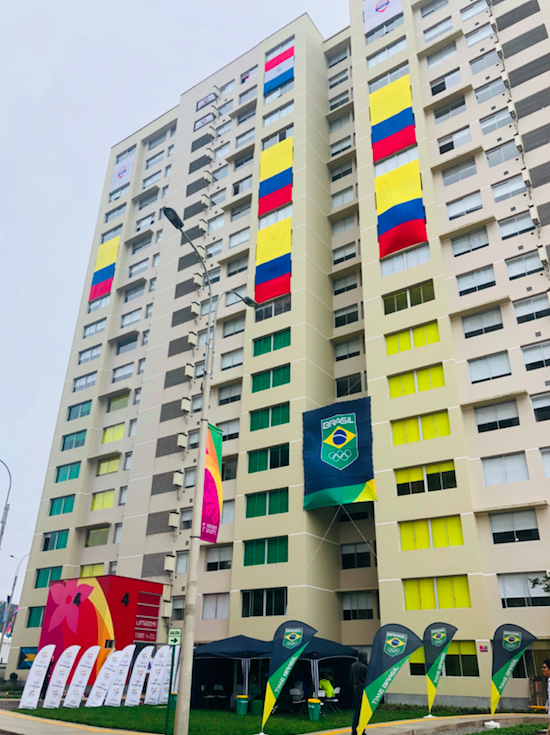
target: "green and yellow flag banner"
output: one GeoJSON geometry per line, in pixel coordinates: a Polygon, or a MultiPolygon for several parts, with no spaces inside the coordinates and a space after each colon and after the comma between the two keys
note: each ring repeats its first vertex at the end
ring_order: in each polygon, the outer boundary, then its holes
{"type": "Polygon", "coordinates": [[[261,731],[263,732],[264,727],[281,692],[297,660],[310,643],[317,630],[299,621],[288,621],[279,626],[275,634],[272,645],[270,665],[265,697],[261,731]]]}
{"type": "Polygon", "coordinates": [[[535,641],[536,637],[524,629],[514,624],[504,624],[495,631],[493,642],[492,678],[491,693],[491,714],[494,715],[503,691],[519,660],[527,648],[535,641]]]}
{"type": "Polygon", "coordinates": [[[406,627],[396,624],[389,624],[381,627],[375,635],[365,687],[363,694],[358,727],[357,731],[361,733],[367,725],[390,684],[397,674],[402,666],[412,653],[422,647],[422,642],[418,636],[406,627]]]}
{"type": "Polygon", "coordinates": [[[431,711],[436,694],[437,687],[442,673],[445,660],[453,638],[457,631],[457,628],[447,623],[433,623],[424,630],[423,641],[427,682],[429,713],[431,711]]]}

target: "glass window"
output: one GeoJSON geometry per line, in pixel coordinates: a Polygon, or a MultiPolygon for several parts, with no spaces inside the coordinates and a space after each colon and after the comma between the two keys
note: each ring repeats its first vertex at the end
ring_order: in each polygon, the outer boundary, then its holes
{"type": "Polygon", "coordinates": [[[436,124],[443,122],[455,116],[460,114],[466,110],[465,97],[461,97],[448,104],[434,110],[434,115],[436,124]]]}
{"type": "Polygon", "coordinates": [[[485,247],[489,245],[489,242],[486,228],[484,227],[455,238],[451,238],[451,243],[453,254],[456,257],[473,251],[485,247]]]}
{"type": "Polygon", "coordinates": [[[519,157],[519,153],[515,141],[512,140],[496,148],[486,151],[487,160],[489,167],[495,166],[517,157],[519,157]]]}
{"type": "MultiPolygon", "coordinates": [[[[428,56],[427,55],[427,60],[428,68],[433,68],[443,62],[457,54],[456,42],[452,42],[452,43],[428,56]]],[[[451,86],[450,84],[447,86],[451,86]]],[[[452,28],[452,21],[451,26],[452,28]]]]}
{"type": "Polygon", "coordinates": [[[385,74],[370,82],[369,83],[369,92],[372,93],[384,87],[409,73],[409,67],[408,62],[396,68],[391,70],[385,74]]]}
{"type": "Polygon", "coordinates": [[[506,92],[506,88],[503,81],[499,78],[487,84],[482,86],[475,90],[476,99],[479,105],[480,104],[506,92]]]}
{"type": "Polygon", "coordinates": [[[86,389],[95,385],[96,381],[97,373],[95,372],[74,379],[73,384],[73,392],[75,392],[86,389]]]}
{"type": "Polygon", "coordinates": [[[520,424],[516,401],[515,400],[502,403],[489,405],[489,406],[476,407],[474,411],[478,432],[481,433],[503,429],[519,425],[520,424]]]}
{"type": "Polygon", "coordinates": [[[460,69],[456,69],[441,77],[430,82],[432,95],[438,94],[461,82],[461,78],[460,69]]]}
{"type": "MultiPolygon", "coordinates": [[[[407,47],[406,39],[404,37],[383,49],[377,53],[367,58],[367,68],[371,68],[384,61],[403,50],[407,47]]],[[[345,78],[347,79],[347,69],[345,78]]]]}
{"type": "Polygon", "coordinates": [[[472,384],[488,380],[500,378],[511,374],[511,370],[507,351],[502,352],[474,359],[468,361],[470,377],[472,384]]]}
{"type": "Polygon", "coordinates": [[[482,463],[485,486],[490,486],[530,480],[524,451],[516,453],[486,458],[482,458],[482,463]]]}
{"type": "Polygon", "coordinates": [[[543,266],[537,251],[533,251],[520,256],[506,260],[507,271],[509,279],[513,280],[535,273],[543,271],[543,266]]]}

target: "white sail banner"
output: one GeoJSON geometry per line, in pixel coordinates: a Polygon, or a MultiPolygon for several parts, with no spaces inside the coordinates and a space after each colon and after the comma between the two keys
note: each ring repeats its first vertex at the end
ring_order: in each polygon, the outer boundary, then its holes
{"type": "Polygon", "coordinates": [[[172,656],[175,655],[174,664],[174,669],[172,675],[172,693],[174,690],[174,675],[176,671],[176,662],[178,661],[181,647],[178,645],[174,647],[171,645],[169,655],[165,663],[162,679],[160,698],[159,704],[167,704],[169,695],[170,683],[170,674],[172,667],[172,656]]]}
{"type": "Polygon", "coordinates": [[[73,645],[64,650],[56,664],[52,673],[43,705],[44,708],[59,708],[61,701],[68,678],[76,660],[81,647],[80,645],[73,645]]]}
{"type": "Polygon", "coordinates": [[[128,675],[129,668],[136,648],[135,644],[129,644],[123,649],[118,668],[113,682],[108,692],[105,702],[105,706],[120,707],[125,685],[128,675]]]}
{"type": "Polygon", "coordinates": [[[43,647],[36,655],[29,672],[21,698],[19,706],[20,709],[36,709],[41,691],[55,648],[55,644],[50,644],[43,647]]]}
{"type": "Polygon", "coordinates": [[[114,651],[108,657],[102,667],[98,675],[86,702],[86,707],[99,707],[103,705],[106,695],[114,680],[117,672],[120,660],[122,656],[123,651],[114,651]]]}
{"type": "Polygon", "coordinates": [[[154,648],[154,646],[148,646],[143,649],[139,653],[134,664],[127,691],[125,702],[125,706],[139,706],[143,688],[154,648]]]}
{"type": "Polygon", "coordinates": [[[71,708],[78,708],[80,704],[94,666],[101,649],[100,645],[95,645],[88,648],[83,654],[77,666],[68,689],[63,706],[71,708]]]}
{"type": "Polygon", "coordinates": [[[165,663],[170,660],[170,646],[166,645],[159,648],[154,657],[149,675],[144,704],[151,705],[155,705],[159,704],[163,679],[165,663]]]}

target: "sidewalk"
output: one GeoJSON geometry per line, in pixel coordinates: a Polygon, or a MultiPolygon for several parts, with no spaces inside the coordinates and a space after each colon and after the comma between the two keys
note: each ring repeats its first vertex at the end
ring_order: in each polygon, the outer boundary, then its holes
{"type": "MultiPolygon", "coordinates": [[[[13,712],[0,711],[0,735],[84,735],[88,733],[127,735],[139,735],[133,731],[109,729],[87,725],[74,724],[34,717],[13,712]]],[[[460,717],[448,717],[410,720],[369,725],[366,730],[377,730],[371,735],[426,735],[478,725],[481,732],[484,728],[483,723],[491,719],[489,715],[468,715],[460,717]]],[[[548,715],[516,714],[504,714],[493,718],[504,727],[524,723],[541,723],[541,729],[548,727],[548,715]]],[[[317,732],[313,735],[350,735],[350,728],[317,732]]]]}

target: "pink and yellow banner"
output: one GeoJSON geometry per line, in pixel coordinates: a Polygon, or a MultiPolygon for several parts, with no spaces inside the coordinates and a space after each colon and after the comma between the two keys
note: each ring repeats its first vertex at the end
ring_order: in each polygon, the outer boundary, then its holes
{"type": "Polygon", "coordinates": [[[222,431],[217,427],[209,424],[208,429],[203,500],[200,538],[204,541],[216,543],[220,524],[223,499],[221,472],[222,460],[222,431]]]}

